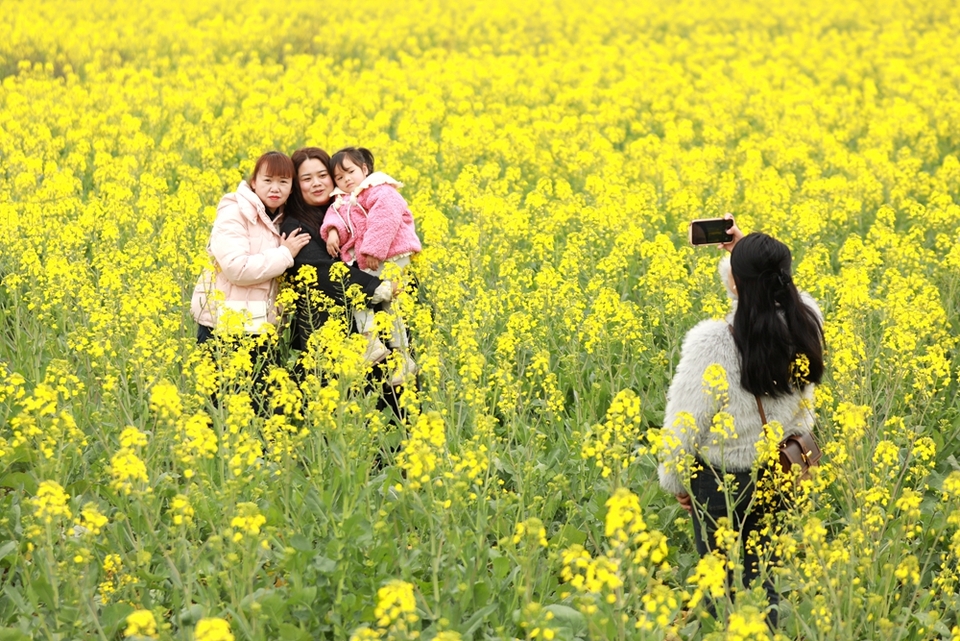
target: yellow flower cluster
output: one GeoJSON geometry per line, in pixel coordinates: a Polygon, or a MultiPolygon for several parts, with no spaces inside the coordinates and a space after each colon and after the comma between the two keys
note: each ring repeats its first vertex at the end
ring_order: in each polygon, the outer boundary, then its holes
{"type": "Polygon", "coordinates": [[[98,506],[94,503],[85,503],[81,509],[80,516],[75,525],[75,530],[80,527],[80,531],[91,536],[96,536],[100,534],[101,530],[109,521],[108,517],[104,516],[99,510],[98,506]]]}
{"type": "Polygon", "coordinates": [[[417,623],[420,618],[416,613],[416,601],[412,584],[401,580],[392,580],[378,590],[377,595],[378,602],[374,612],[377,625],[384,630],[398,629],[405,630],[409,624],[417,623]]]}
{"type": "Polygon", "coordinates": [[[153,639],[157,638],[157,625],[156,620],[153,614],[150,610],[136,610],[127,616],[126,621],[127,626],[124,631],[125,637],[145,637],[153,639]]]}
{"type": "Polygon", "coordinates": [[[234,529],[232,536],[233,542],[241,542],[244,538],[251,537],[255,538],[259,537],[262,528],[266,523],[266,517],[261,514],[256,504],[247,502],[238,504],[236,510],[236,515],[230,520],[230,527],[234,529]]]}
{"type": "Polygon", "coordinates": [[[445,456],[446,438],[445,431],[447,426],[440,413],[432,412],[420,416],[410,428],[410,437],[403,442],[403,450],[400,456],[400,465],[406,471],[407,479],[407,485],[413,490],[419,489],[423,484],[428,483],[441,458],[445,456]]]}
{"type": "Polygon", "coordinates": [[[728,561],[722,554],[715,552],[703,556],[698,562],[694,573],[687,582],[695,587],[689,603],[690,607],[695,607],[706,595],[716,599],[723,598],[726,593],[726,588],[728,561]]]}
{"type": "Polygon", "coordinates": [[[49,525],[56,519],[60,517],[69,520],[73,516],[68,504],[70,497],[57,482],[48,480],[40,483],[35,498],[31,499],[35,517],[41,522],[49,525]]]}
{"type": "Polygon", "coordinates": [[[120,590],[127,586],[136,582],[136,578],[131,574],[124,572],[124,566],[122,558],[117,554],[108,554],[104,559],[102,565],[102,579],[98,586],[98,594],[102,603],[109,603],[115,599],[115,594],[120,590]]]}
{"type": "Polygon", "coordinates": [[[129,495],[136,491],[142,491],[145,486],[148,492],[152,488],[146,487],[150,481],[145,463],[132,449],[124,447],[111,457],[109,470],[112,479],[111,486],[118,492],[124,495],[129,495]]]}
{"type": "Polygon", "coordinates": [[[170,500],[169,511],[172,515],[173,525],[186,525],[191,523],[195,514],[195,510],[191,505],[188,497],[182,494],[178,494],[170,500]]]}
{"type": "MultiPolygon", "coordinates": [[[[561,559],[563,566],[561,573],[561,579],[579,591],[601,595],[609,602],[615,602],[617,597],[613,591],[622,586],[623,582],[619,575],[619,569],[616,561],[606,556],[593,558],[587,550],[580,545],[574,545],[562,552],[561,559]]],[[[597,608],[590,606],[587,613],[592,613],[597,608]]]]}
{"type": "Polygon", "coordinates": [[[227,413],[226,422],[226,431],[220,444],[220,455],[225,457],[234,477],[243,477],[260,468],[262,464],[263,448],[261,439],[255,435],[256,419],[250,395],[245,392],[230,394],[224,401],[227,413]]]}
{"type": "Polygon", "coordinates": [[[529,640],[542,639],[550,641],[558,636],[554,626],[554,621],[555,617],[554,612],[543,607],[543,605],[537,602],[529,602],[524,605],[520,612],[520,626],[525,632],[525,638],[529,640]]]}
{"type": "Polygon", "coordinates": [[[523,542],[534,546],[547,547],[548,543],[546,536],[546,530],[541,520],[535,517],[531,517],[516,524],[512,540],[513,544],[517,545],[523,542]]]}
{"type": "Polygon", "coordinates": [[[582,458],[593,461],[600,470],[602,478],[608,478],[615,470],[619,476],[644,450],[638,448],[642,416],[639,397],[631,390],[623,390],[614,397],[607,412],[605,421],[590,428],[584,436],[584,441],[581,451],[582,458]]]}
{"type": "Polygon", "coordinates": [[[592,618],[604,607],[615,607],[615,616],[625,623],[630,623],[633,629],[648,631],[675,631],[673,619],[688,596],[654,577],[656,570],[668,571],[670,567],[666,561],[669,553],[667,538],[662,532],[649,528],[644,519],[639,497],[626,489],[618,488],[606,503],[607,511],[604,527],[607,543],[605,552],[595,558],[581,545],[574,545],[561,552],[561,579],[577,591],[577,602],[582,614],[592,618]],[[631,600],[628,595],[635,590],[640,593],[639,602],[631,600]]]}
{"type": "Polygon", "coordinates": [[[164,381],[160,381],[151,388],[150,395],[150,407],[151,411],[162,419],[169,420],[178,418],[182,412],[182,402],[178,388],[171,383],[164,381]]]}
{"type": "Polygon", "coordinates": [[[184,467],[184,476],[189,479],[195,475],[195,466],[203,460],[213,459],[218,452],[218,441],[216,433],[210,428],[211,421],[209,416],[202,412],[197,412],[185,420],[177,421],[177,432],[174,438],[175,443],[174,450],[179,461],[184,467]]]}
{"type": "Polygon", "coordinates": [[[195,641],[234,641],[235,638],[231,631],[230,625],[226,620],[216,617],[211,617],[207,618],[203,618],[198,621],[194,630],[194,637],[195,641]]]}
{"type": "Polygon", "coordinates": [[[39,455],[44,469],[49,467],[52,472],[62,464],[65,458],[71,457],[88,444],[87,434],[78,427],[71,405],[73,401],[83,392],[85,387],[78,377],[70,372],[68,363],[58,359],[49,364],[41,382],[27,395],[20,383],[21,377],[16,374],[10,375],[6,394],[13,398],[15,407],[9,422],[9,432],[0,445],[0,457],[8,450],[21,449],[28,457],[39,455]]]}

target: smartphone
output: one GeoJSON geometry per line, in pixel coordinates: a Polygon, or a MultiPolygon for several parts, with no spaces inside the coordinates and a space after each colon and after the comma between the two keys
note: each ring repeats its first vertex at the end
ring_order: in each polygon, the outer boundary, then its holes
{"type": "Polygon", "coordinates": [[[734,220],[727,218],[714,218],[710,219],[700,219],[692,221],[689,226],[689,242],[693,245],[703,245],[727,243],[733,240],[733,236],[727,232],[734,225],[734,220]]]}

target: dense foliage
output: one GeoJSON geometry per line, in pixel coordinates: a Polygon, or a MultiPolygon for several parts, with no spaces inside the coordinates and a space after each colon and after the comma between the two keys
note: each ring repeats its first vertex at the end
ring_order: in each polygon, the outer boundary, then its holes
{"type": "Polygon", "coordinates": [[[784,595],[781,636],[808,639],[959,639],[960,494],[957,327],[960,322],[960,13],[952,2],[729,1],[477,2],[226,3],[221,0],[36,2],[0,15],[0,639],[504,639],[767,638],[759,592],[720,605],[726,625],[705,616],[704,595],[716,592],[725,559],[695,556],[687,514],[657,486],[654,468],[665,394],[684,333],[701,318],[724,315],[728,305],[716,272],[717,252],[686,246],[686,221],[732,211],[742,229],[768,231],[793,247],[797,282],[819,300],[826,314],[827,376],[816,397],[826,463],[776,541],[784,562],[772,571],[784,595]],[[292,352],[268,376],[274,412],[253,411],[250,361],[228,350],[215,359],[198,352],[187,308],[219,197],[237,186],[262,151],[303,146],[369,146],[382,169],[401,180],[426,248],[413,267],[421,283],[401,300],[423,368],[419,388],[404,391],[401,421],[378,409],[360,366],[361,341],[345,338],[342,316],[316,334],[300,384],[291,374],[292,352]]]}

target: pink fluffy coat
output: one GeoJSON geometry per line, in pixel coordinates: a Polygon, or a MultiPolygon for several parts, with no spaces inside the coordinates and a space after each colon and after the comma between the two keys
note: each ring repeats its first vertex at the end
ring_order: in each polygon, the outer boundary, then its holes
{"type": "Polygon", "coordinates": [[[361,269],[368,269],[364,256],[372,256],[381,261],[421,252],[422,246],[416,233],[413,217],[406,202],[397,189],[403,185],[382,172],[369,174],[353,194],[347,194],[338,189],[333,192],[337,198],[327,211],[321,229],[321,236],[326,242],[330,229],[336,229],[340,240],[341,259],[348,263],[355,261],[361,269]]]}

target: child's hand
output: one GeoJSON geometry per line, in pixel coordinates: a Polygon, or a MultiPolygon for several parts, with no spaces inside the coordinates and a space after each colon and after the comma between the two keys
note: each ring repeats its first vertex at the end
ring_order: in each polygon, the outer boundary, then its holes
{"type": "Polygon", "coordinates": [[[380,260],[376,257],[364,254],[363,256],[366,268],[370,270],[375,271],[379,270],[381,266],[380,260]]]}
{"type": "Polygon", "coordinates": [[[335,229],[331,229],[328,233],[326,244],[326,248],[331,257],[338,257],[340,254],[340,242],[338,233],[335,229]]]}

